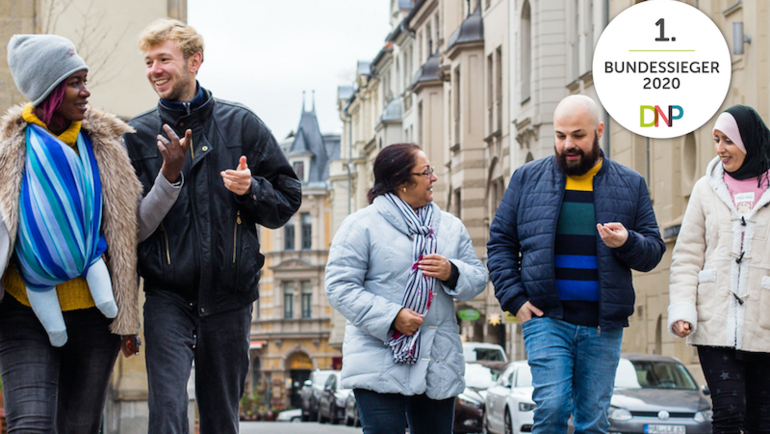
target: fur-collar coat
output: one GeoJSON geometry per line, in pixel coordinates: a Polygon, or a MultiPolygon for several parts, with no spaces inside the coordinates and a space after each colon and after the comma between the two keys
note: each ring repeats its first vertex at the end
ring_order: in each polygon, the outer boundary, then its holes
{"type": "MultiPolygon", "coordinates": [[[[126,151],[121,142],[121,136],[134,130],[113,115],[90,107],[82,124],[82,130],[87,131],[92,139],[94,154],[99,167],[103,198],[102,230],[108,246],[106,260],[111,277],[115,300],[118,307],[118,314],[111,326],[111,332],[121,335],[134,335],[139,329],[138,287],[136,247],[137,243],[137,211],[138,201],[141,196],[141,185],[138,181],[126,151]]],[[[22,117],[23,106],[18,106],[10,109],[0,121],[0,270],[5,270],[12,256],[18,228],[20,191],[26,156],[25,132],[27,124],[22,117]]]]}
{"type": "Polygon", "coordinates": [[[753,209],[743,216],[738,213],[723,177],[724,171],[718,156],[708,166],[705,176],[696,183],[691,194],[672,257],[669,294],[668,321],[669,332],[679,319],[691,323],[692,331],[687,340],[688,344],[728,347],[751,352],[770,352],[770,220],[770,189],[765,191],[757,200],[753,209]]]}

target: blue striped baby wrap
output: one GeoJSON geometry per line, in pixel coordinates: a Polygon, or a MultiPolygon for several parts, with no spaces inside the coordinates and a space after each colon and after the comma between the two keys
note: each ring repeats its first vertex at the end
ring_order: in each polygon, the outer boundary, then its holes
{"type": "Polygon", "coordinates": [[[59,284],[80,277],[85,277],[91,265],[99,259],[106,249],[106,241],[100,232],[102,213],[102,193],[99,172],[90,138],[81,130],[77,139],[77,152],[44,129],[36,125],[29,124],[26,131],[27,158],[21,188],[19,210],[20,218],[18,236],[15,249],[20,267],[20,274],[28,289],[35,291],[47,291],[59,284]]]}

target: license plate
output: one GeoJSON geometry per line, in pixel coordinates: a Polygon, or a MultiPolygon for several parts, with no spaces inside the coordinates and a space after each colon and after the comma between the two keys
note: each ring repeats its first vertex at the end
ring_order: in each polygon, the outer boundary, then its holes
{"type": "Polygon", "coordinates": [[[685,426],[681,425],[646,425],[644,430],[645,434],[686,434],[686,430],[685,426]]]}

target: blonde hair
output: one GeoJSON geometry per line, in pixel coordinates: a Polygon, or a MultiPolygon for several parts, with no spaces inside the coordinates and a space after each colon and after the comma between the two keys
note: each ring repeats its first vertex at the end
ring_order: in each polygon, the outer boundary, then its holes
{"type": "Polygon", "coordinates": [[[203,37],[192,27],[174,19],[160,19],[153,22],[141,32],[138,42],[139,47],[142,52],[147,52],[150,48],[167,40],[171,40],[175,42],[176,47],[181,51],[186,59],[198,52],[201,52],[201,63],[203,59],[204,45],[203,37]]]}

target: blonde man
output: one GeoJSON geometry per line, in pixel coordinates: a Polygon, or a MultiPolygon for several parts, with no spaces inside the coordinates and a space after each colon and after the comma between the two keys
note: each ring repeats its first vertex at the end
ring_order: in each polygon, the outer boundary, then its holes
{"type": "Polygon", "coordinates": [[[196,388],[201,434],[238,433],[238,410],[248,369],[248,354],[252,304],[258,297],[258,281],[264,258],[259,252],[256,224],[275,229],[283,225],[298,209],[301,198],[300,184],[268,128],[253,112],[241,105],[213,98],[212,93],[199,85],[195,77],[203,61],[204,41],[194,28],[175,20],[154,21],[139,37],[139,46],[144,55],[146,77],[160,99],[157,106],[129,121],[137,133],[124,136],[130,156],[145,193],[158,189],[167,192],[167,203],[149,204],[142,201],[139,254],[139,270],[145,282],[146,301],[144,310],[150,409],[149,434],[188,433],[186,384],[194,360],[196,368],[196,388]]]}

